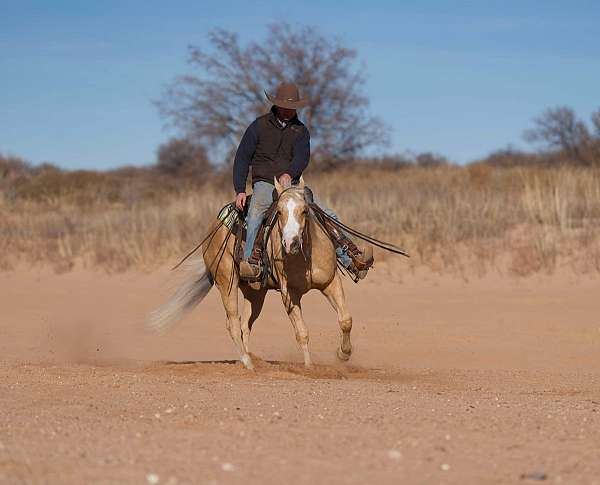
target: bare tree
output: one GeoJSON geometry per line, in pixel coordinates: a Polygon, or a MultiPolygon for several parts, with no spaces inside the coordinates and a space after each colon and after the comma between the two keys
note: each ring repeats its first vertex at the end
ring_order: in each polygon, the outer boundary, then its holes
{"type": "Polygon", "coordinates": [[[204,177],[213,170],[207,158],[205,149],[200,145],[195,144],[186,139],[181,139],[175,138],[159,146],[157,156],[157,167],[159,171],[168,175],[194,177],[196,179],[204,177]]]}
{"type": "Polygon", "coordinates": [[[599,109],[593,113],[592,112],[591,118],[593,129],[593,134],[591,138],[590,137],[589,150],[596,165],[600,165],[600,109],[599,109]]]}
{"type": "Polygon", "coordinates": [[[525,131],[525,139],[531,142],[540,142],[546,146],[549,150],[561,150],[572,161],[586,165],[594,163],[593,156],[590,149],[594,141],[592,136],[584,123],[577,119],[576,115],[573,109],[568,107],[559,107],[546,110],[542,115],[534,119],[535,128],[525,131]]]}
{"type": "Polygon", "coordinates": [[[415,163],[418,167],[423,168],[435,168],[449,165],[448,159],[442,155],[437,154],[430,152],[424,152],[415,156],[415,163]]]}
{"type": "Polygon", "coordinates": [[[389,132],[381,121],[368,113],[369,102],[363,91],[365,80],[365,67],[357,64],[357,52],[344,46],[339,40],[328,38],[312,27],[294,28],[287,24],[269,24],[266,39],[241,45],[237,34],[221,29],[214,30],[209,35],[209,48],[189,46],[189,63],[196,73],[176,77],[157,103],[161,113],[168,121],[183,131],[189,139],[201,142],[210,147],[213,155],[231,157],[244,130],[255,117],[266,112],[269,106],[263,90],[273,90],[282,81],[292,81],[299,85],[302,95],[309,98],[310,102],[301,115],[311,133],[314,159],[336,164],[352,158],[368,147],[386,144],[389,132]]]}
{"type": "Polygon", "coordinates": [[[14,181],[16,178],[30,176],[32,171],[30,163],[18,157],[5,155],[0,154],[0,183],[14,181]]]}
{"type": "Polygon", "coordinates": [[[483,158],[472,163],[474,165],[479,164],[483,164],[501,168],[509,168],[521,166],[540,166],[545,164],[549,165],[552,164],[552,160],[542,155],[520,150],[510,145],[507,147],[493,151],[483,158]]]}
{"type": "Polygon", "coordinates": [[[599,141],[600,139],[600,110],[599,108],[596,112],[592,113],[591,117],[592,123],[594,127],[594,135],[599,141]]]}

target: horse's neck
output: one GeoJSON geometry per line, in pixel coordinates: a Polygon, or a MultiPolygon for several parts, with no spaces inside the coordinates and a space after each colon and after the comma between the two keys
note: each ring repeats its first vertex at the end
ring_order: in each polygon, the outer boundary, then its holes
{"type": "Polygon", "coordinates": [[[331,244],[329,237],[320,224],[316,220],[312,215],[309,219],[309,224],[310,238],[313,246],[321,250],[325,250],[326,247],[331,244]]]}

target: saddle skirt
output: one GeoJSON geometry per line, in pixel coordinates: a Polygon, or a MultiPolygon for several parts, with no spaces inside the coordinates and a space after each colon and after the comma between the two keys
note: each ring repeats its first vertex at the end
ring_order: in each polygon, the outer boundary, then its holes
{"type": "MultiPolygon", "coordinates": [[[[246,241],[247,231],[246,220],[250,203],[251,194],[247,199],[243,212],[238,211],[233,202],[228,204],[221,209],[218,215],[218,219],[223,222],[223,225],[228,228],[235,237],[234,258],[236,265],[241,261],[246,241]]],[[[258,237],[262,236],[262,240],[259,241],[263,255],[273,226],[275,222],[276,206],[276,201],[273,201],[271,205],[267,210],[260,229],[258,233],[258,237]]]]}

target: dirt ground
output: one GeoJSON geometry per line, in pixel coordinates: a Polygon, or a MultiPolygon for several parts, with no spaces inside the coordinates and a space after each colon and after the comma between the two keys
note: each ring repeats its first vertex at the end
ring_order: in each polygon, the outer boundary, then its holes
{"type": "Polygon", "coordinates": [[[345,483],[358,484],[600,483],[600,278],[566,273],[523,279],[494,275],[466,280],[426,273],[397,275],[398,267],[379,265],[364,284],[345,283],[354,320],[353,339],[355,352],[347,364],[334,358],[339,335],[334,313],[319,293],[311,293],[303,300],[315,369],[304,371],[292,331],[277,294],[270,295],[254,330],[251,343],[258,363],[256,372],[246,371],[235,359],[234,347],[226,333],[222,308],[215,290],[185,321],[165,335],[146,334],[143,328],[144,313],[165,300],[167,271],[113,275],[83,270],[57,276],[48,270],[24,270],[0,273],[0,484],[84,483],[185,484],[345,483]]]}

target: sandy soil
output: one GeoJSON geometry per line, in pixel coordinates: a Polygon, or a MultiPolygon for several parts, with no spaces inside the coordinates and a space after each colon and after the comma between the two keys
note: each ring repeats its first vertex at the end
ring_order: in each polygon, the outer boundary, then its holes
{"type": "Polygon", "coordinates": [[[382,264],[362,285],[345,284],[354,318],[354,355],[348,364],[335,361],[338,332],[334,314],[319,293],[309,294],[304,304],[315,368],[305,372],[290,326],[276,294],[271,294],[252,335],[253,353],[261,359],[255,373],[229,361],[237,357],[224,327],[224,314],[215,290],[187,319],[165,336],[147,335],[142,326],[144,314],[166,297],[166,271],[112,275],[82,271],[57,276],[43,269],[0,273],[0,483],[159,483],[163,484],[364,483],[600,483],[600,279],[567,274],[523,279],[493,276],[467,281],[428,274],[393,276],[396,272],[382,264]]]}

